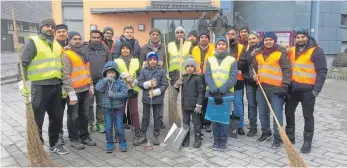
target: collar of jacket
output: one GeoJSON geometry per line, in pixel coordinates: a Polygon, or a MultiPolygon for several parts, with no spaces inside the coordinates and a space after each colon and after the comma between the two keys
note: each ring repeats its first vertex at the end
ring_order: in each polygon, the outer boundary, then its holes
{"type": "MultiPolygon", "coordinates": [[[[154,47],[152,42],[150,41],[152,40],[148,40],[148,41],[147,45],[148,43],[147,47],[151,49],[154,47]]],[[[158,41],[158,47],[157,48],[163,47],[162,46],[162,45],[161,41],[158,41]]]]}
{"type": "MultiPolygon", "coordinates": [[[[149,67],[148,61],[144,61],[142,66],[144,66],[141,68],[145,69],[144,68],[152,69],[149,67]]],[[[157,65],[157,67],[162,68],[163,66],[163,62],[161,61],[159,61],[157,65]]]]}
{"type": "Polygon", "coordinates": [[[98,45],[93,45],[90,40],[88,43],[89,48],[91,48],[91,49],[96,51],[97,50],[101,50],[102,49],[104,44],[101,42],[100,41],[98,45]]]}
{"type": "MultiPolygon", "coordinates": [[[[122,34],[119,38],[120,41],[123,42],[127,41],[126,37],[123,35],[122,34]]],[[[133,38],[135,42],[134,43],[134,44],[138,43],[138,40],[134,38],[133,38]]]]}

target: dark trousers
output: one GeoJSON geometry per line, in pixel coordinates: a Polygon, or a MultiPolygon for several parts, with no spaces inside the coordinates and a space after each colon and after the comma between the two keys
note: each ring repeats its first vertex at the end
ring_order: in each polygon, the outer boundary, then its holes
{"type": "Polygon", "coordinates": [[[307,92],[301,91],[290,91],[287,97],[287,101],[285,107],[285,111],[287,126],[287,128],[295,128],[295,112],[299,102],[301,102],[303,113],[304,118],[305,122],[304,129],[305,132],[314,132],[314,115],[313,115],[315,103],[315,98],[312,92],[313,91],[305,91],[307,92]]]}
{"type": "Polygon", "coordinates": [[[157,137],[160,135],[161,123],[161,114],[160,110],[164,109],[162,108],[163,104],[152,104],[143,103],[143,112],[141,128],[141,132],[144,134],[146,134],[150,121],[150,110],[152,106],[153,113],[154,125],[154,129],[153,134],[156,138],[157,137]]]}
{"type": "Polygon", "coordinates": [[[206,111],[208,102],[208,98],[205,98],[204,103],[202,109],[203,114],[201,115],[200,116],[201,120],[201,124],[207,126],[211,126],[211,121],[207,120],[205,120],[206,111]]]}
{"type": "Polygon", "coordinates": [[[106,138],[107,143],[112,143],[114,142],[113,137],[113,130],[114,128],[117,129],[117,133],[121,142],[125,142],[125,134],[123,124],[123,111],[120,109],[113,109],[105,108],[104,111],[105,126],[106,138]]]}
{"type": "Polygon", "coordinates": [[[126,115],[128,116],[124,115],[123,120],[124,123],[128,123],[128,124],[133,126],[135,129],[139,129],[140,127],[139,115],[138,108],[138,96],[133,97],[129,98],[128,97],[127,104],[127,111],[125,112],[125,104],[123,108],[122,107],[122,112],[124,112],[124,114],[128,114],[126,115]]]}
{"type": "Polygon", "coordinates": [[[190,132],[190,126],[191,116],[193,122],[195,135],[201,135],[201,120],[200,116],[201,116],[200,114],[196,114],[193,110],[183,110],[183,123],[188,125],[189,126],[189,130],[188,134],[187,134],[185,139],[186,141],[188,140],[189,142],[190,132]]]}
{"type": "MultiPolygon", "coordinates": [[[[102,93],[94,89],[94,96],[89,98],[89,103],[88,122],[90,124],[94,124],[94,99],[96,102],[96,113],[95,111],[96,119],[96,125],[104,124],[104,117],[102,105],[102,93]]],[[[96,85],[95,83],[94,86],[96,85]]]]}
{"type": "Polygon", "coordinates": [[[247,85],[246,83],[246,95],[248,103],[248,118],[250,123],[250,127],[253,128],[257,128],[257,115],[258,117],[257,106],[256,97],[257,87],[252,85],[247,85]]]}
{"type": "Polygon", "coordinates": [[[89,137],[88,126],[88,117],[90,97],[89,96],[89,91],[85,91],[83,92],[77,93],[78,101],[75,105],[69,105],[70,101],[68,97],[67,101],[68,105],[67,114],[67,118],[68,130],[70,141],[77,140],[80,138],[83,140],[87,139],[89,137]]]}
{"type": "Polygon", "coordinates": [[[225,140],[225,142],[228,138],[227,134],[229,125],[228,124],[224,124],[216,122],[210,122],[212,123],[212,127],[214,139],[218,139],[225,140]]]}
{"type": "Polygon", "coordinates": [[[61,84],[57,85],[31,85],[31,100],[32,106],[34,113],[35,122],[38,127],[42,142],[43,142],[42,133],[42,129],[46,110],[49,117],[49,124],[48,131],[49,139],[49,143],[51,147],[57,143],[62,126],[63,114],[62,105],[61,100],[62,102],[62,88],[61,84]]]}

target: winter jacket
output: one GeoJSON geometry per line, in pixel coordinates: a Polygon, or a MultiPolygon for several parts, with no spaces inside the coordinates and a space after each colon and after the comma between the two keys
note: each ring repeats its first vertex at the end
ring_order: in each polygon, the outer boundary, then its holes
{"type": "Polygon", "coordinates": [[[126,84],[123,80],[119,78],[120,74],[117,68],[117,66],[115,62],[111,61],[107,62],[104,66],[103,75],[104,78],[99,80],[95,87],[96,90],[102,93],[102,105],[104,108],[115,109],[119,109],[123,107],[124,103],[128,96],[128,88],[126,84]],[[114,82],[110,81],[106,78],[105,79],[107,70],[111,67],[114,71],[115,69],[117,76],[116,74],[115,80],[114,82]],[[108,92],[110,91],[114,93],[115,93],[115,97],[109,97],[108,92]]]}
{"type": "Polygon", "coordinates": [[[102,42],[104,44],[109,48],[110,53],[112,53],[114,45],[114,41],[112,40],[107,40],[103,39],[102,42]]]}
{"type": "MultiPolygon", "coordinates": [[[[273,50],[273,52],[276,51],[280,51],[282,54],[280,58],[279,63],[281,68],[282,74],[282,88],[280,87],[275,86],[264,83],[262,83],[262,87],[263,87],[265,91],[270,92],[281,92],[283,87],[284,88],[288,88],[289,85],[291,80],[291,65],[289,60],[288,55],[285,51],[282,52],[278,45],[277,44],[273,50]]],[[[253,67],[257,74],[258,72],[258,65],[256,59],[254,59],[252,65],[252,69],[253,67]]],[[[260,52],[264,54],[264,61],[270,54],[265,56],[262,46],[261,50],[257,51],[258,52],[260,52]]],[[[250,70],[250,74],[253,78],[254,74],[253,69],[251,72],[250,70]]],[[[254,54],[256,55],[258,53],[254,54]]]]}
{"type": "MultiPolygon", "coordinates": [[[[310,37],[307,45],[303,51],[301,52],[305,52],[312,47],[316,47],[313,52],[311,58],[311,60],[314,64],[315,69],[316,73],[316,79],[315,83],[312,88],[312,85],[304,84],[293,81],[291,83],[291,87],[293,91],[309,91],[313,90],[316,92],[320,92],[325,82],[326,77],[328,69],[327,68],[327,64],[325,55],[323,50],[319,47],[318,46],[314,38],[310,37]]],[[[296,57],[297,59],[300,54],[300,52],[298,46],[296,46],[296,57]]]]}
{"type": "Polygon", "coordinates": [[[140,76],[137,78],[138,82],[138,86],[143,90],[142,101],[144,103],[151,104],[149,103],[156,104],[163,104],[165,92],[168,86],[168,81],[166,75],[166,71],[159,65],[154,69],[150,68],[148,64],[145,68],[140,71],[140,76]],[[154,78],[155,79],[156,79],[157,86],[156,86],[152,89],[155,89],[159,88],[161,92],[161,95],[153,97],[151,102],[151,98],[149,98],[149,92],[151,89],[152,88],[146,89],[144,88],[144,84],[145,82],[150,80],[154,78]]]}
{"type": "MultiPolygon", "coordinates": [[[[141,47],[139,59],[140,63],[140,65],[143,65],[143,61],[144,62],[146,61],[146,57],[148,53],[153,51],[157,53],[159,57],[159,60],[164,63],[162,68],[166,70],[166,56],[168,53],[165,53],[165,48],[167,46],[159,41],[157,51],[155,49],[150,41],[150,39],[147,44],[146,44],[141,47]]],[[[167,52],[167,49],[166,51],[167,52]]]]}
{"type": "MultiPolygon", "coordinates": [[[[120,39],[115,41],[115,44],[113,48],[112,55],[113,59],[118,58],[120,57],[121,53],[120,54],[120,49],[121,43],[126,42],[127,40],[123,35],[119,38],[120,39]]],[[[141,48],[139,44],[138,40],[134,39],[135,40],[133,48],[131,50],[131,55],[138,58],[140,55],[140,48],[141,48]]]]}
{"type": "MultiPolygon", "coordinates": [[[[234,87],[237,82],[237,73],[238,75],[237,61],[235,60],[236,61],[232,63],[231,68],[229,74],[229,79],[219,88],[217,88],[214,81],[212,77],[212,73],[211,68],[209,61],[208,61],[206,65],[205,80],[206,85],[210,88],[206,90],[205,97],[209,97],[212,96],[210,92],[214,92],[218,90],[224,95],[222,96],[229,96],[234,94],[229,91],[232,87],[234,87]]],[[[217,58],[218,64],[222,64],[220,63],[224,60],[225,56],[214,56],[217,58]]]]}
{"type": "Polygon", "coordinates": [[[101,43],[97,46],[93,46],[89,41],[89,43],[85,43],[83,46],[83,50],[87,57],[89,58],[90,62],[90,66],[91,74],[92,78],[95,83],[94,84],[104,77],[102,77],[103,69],[105,63],[112,60],[112,57],[109,51],[109,49],[106,44],[101,43]]]}
{"type": "MultiPolygon", "coordinates": [[[[244,45],[239,59],[237,62],[237,66],[240,71],[244,70],[246,63],[245,55],[246,51],[246,47],[244,45]]],[[[238,41],[235,40],[234,42],[230,44],[230,51],[229,51],[231,55],[233,55],[235,59],[237,59],[237,55],[239,51],[238,50],[238,45],[239,45],[238,41]]],[[[240,90],[244,88],[244,81],[242,80],[237,80],[237,82],[235,86],[234,87],[235,90],[240,90]]]]}
{"type": "Polygon", "coordinates": [[[249,47],[247,51],[245,53],[245,57],[246,63],[245,61],[245,66],[242,71],[242,75],[244,79],[245,84],[250,85],[256,87],[256,83],[253,79],[253,76],[250,75],[250,70],[251,72],[253,68],[252,65],[253,61],[255,57],[256,56],[252,55],[252,51],[257,48],[256,47],[256,46],[252,47],[249,47]]]}
{"type": "MultiPolygon", "coordinates": [[[[205,89],[204,82],[203,78],[200,73],[196,72],[195,73],[190,75],[185,72],[183,72],[183,76],[182,95],[182,106],[183,110],[194,110],[197,104],[198,105],[203,105],[204,101],[204,95],[205,89]]],[[[175,88],[178,90],[179,92],[179,88],[175,88]]]]}

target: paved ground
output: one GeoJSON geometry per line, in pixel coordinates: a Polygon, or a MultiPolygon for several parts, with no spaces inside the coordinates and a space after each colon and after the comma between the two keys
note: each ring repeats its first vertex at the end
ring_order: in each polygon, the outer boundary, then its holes
{"type": "Polygon", "coordinates": [[[17,54],[13,53],[1,53],[1,77],[4,77],[12,75],[17,74],[17,70],[18,58],[17,54]]]}
{"type": "MultiPolygon", "coordinates": [[[[71,149],[68,155],[59,156],[55,154],[51,154],[54,161],[61,166],[84,166],[91,167],[100,166],[104,167],[109,166],[121,166],[125,167],[142,166],[153,166],[164,167],[168,166],[181,167],[201,167],[205,166],[214,167],[224,166],[261,167],[280,167],[287,166],[287,161],[286,154],[283,148],[274,150],[270,147],[272,142],[264,143],[257,143],[256,140],[259,136],[251,138],[243,136],[238,139],[228,139],[228,150],[224,153],[216,152],[211,150],[212,140],[211,133],[205,133],[202,147],[198,150],[190,147],[176,151],[164,145],[155,146],[153,151],[144,151],[143,146],[135,147],[131,144],[132,136],[131,131],[126,130],[129,151],[125,153],[115,152],[112,154],[105,154],[105,135],[98,133],[93,133],[92,136],[97,142],[97,147],[88,147],[84,150],[78,151],[71,149]]],[[[345,96],[347,95],[347,82],[343,81],[327,80],[324,89],[317,99],[317,104],[315,113],[316,125],[313,148],[310,154],[301,155],[307,162],[310,166],[315,167],[319,166],[326,167],[347,167],[347,133],[345,124],[347,120],[347,108],[345,96]]],[[[1,93],[1,166],[28,166],[25,156],[26,151],[25,134],[25,115],[23,98],[18,94],[16,84],[2,86],[1,93]]],[[[299,152],[302,143],[303,120],[300,106],[297,110],[296,148],[299,152]]],[[[44,129],[44,138],[47,143],[47,129],[48,123],[46,118],[44,129]]],[[[162,132],[161,141],[165,136],[167,129],[162,132]]],[[[64,122],[64,128],[66,133],[66,122],[64,122]]],[[[68,141],[67,132],[64,139],[68,141]]]]}

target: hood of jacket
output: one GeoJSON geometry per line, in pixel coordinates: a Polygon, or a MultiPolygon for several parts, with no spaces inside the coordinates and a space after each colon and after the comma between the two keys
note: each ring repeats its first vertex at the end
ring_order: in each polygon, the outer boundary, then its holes
{"type": "MultiPolygon", "coordinates": [[[[203,74],[199,71],[196,71],[191,74],[193,75],[197,75],[201,76],[203,74]]],[[[182,73],[182,76],[188,75],[187,71],[185,69],[182,73]]]]}
{"type": "Polygon", "coordinates": [[[118,70],[117,64],[113,61],[108,61],[104,66],[103,73],[103,77],[106,77],[106,73],[108,69],[109,70],[111,69],[115,71],[117,75],[116,78],[117,79],[119,78],[120,74],[118,70]]]}

